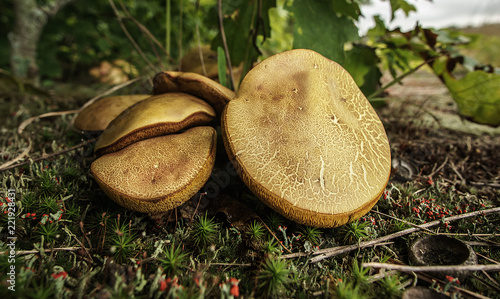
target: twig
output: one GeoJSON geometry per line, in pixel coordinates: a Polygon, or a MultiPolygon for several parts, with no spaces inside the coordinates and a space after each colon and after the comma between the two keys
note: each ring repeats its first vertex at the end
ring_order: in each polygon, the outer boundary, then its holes
{"type": "Polygon", "coordinates": [[[17,133],[20,135],[22,134],[25,128],[35,120],[54,116],[58,116],[62,115],[78,113],[79,109],[78,110],[74,110],[55,112],[51,112],[31,117],[22,122],[18,127],[17,133]]]}
{"type": "Polygon", "coordinates": [[[470,184],[478,186],[487,186],[495,188],[500,188],[500,184],[498,183],[492,183],[476,182],[469,182],[470,184]]]}
{"type": "Polygon", "coordinates": [[[450,167],[460,179],[462,183],[462,184],[466,185],[466,181],[456,167],[453,162],[451,162],[451,166],[450,167]]]}
{"type": "Polygon", "coordinates": [[[250,263],[243,264],[231,263],[210,263],[209,266],[237,266],[248,267],[253,265],[250,263]]]}
{"type": "Polygon", "coordinates": [[[407,72],[402,74],[396,78],[395,78],[390,82],[384,86],[374,92],[367,97],[370,100],[374,98],[380,94],[385,90],[394,85],[401,82],[404,78],[412,74],[422,67],[423,66],[431,62],[437,58],[437,57],[425,61],[416,67],[412,69],[407,72]]]}
{"type": "Polygon", "coordinates": [[[80,112],[87,107],[92,104],[97,100],[114,92],[137,81],[143,78],[142,76],[135,78],[122,83],[114,86],[106,91],[94,97],[86,102],[81,108],[76,111],[80,112]]]}
{"type": "Polygon", "coordinates": [[[430,174],[427,176],[432,177],[437,173],[445,166],[448,161],[449,157],[447,155],[443,163],[435,170],[430,174]]]}
{"type": "Polygon", "coordinates": [[[269,232],[278,242],[278,244],[280,244],[282,248],[284,248],[288,253],[292,253],[291,252],[288,248],[283,245],[283,244],[274,233],[265,223],[259,216],[258,218],[264,226],[269,232]]]}
{"type": "Polygon", "coordinates": [[[5,170],[14,168],[20,165],[25,164],[23,163],[19,164],[15,164],[16,162],[20,160],[24,157],[28,155],[31,149],[31,139],[27,138],[28,144],[28,146],[24,149],[22,153],[15,157],[15,158],[0,165],[0,171],[4,171],[5,170]]]}
{"type": "MultiPolygon", "coordinates": [[[[44,160],[49,159],[55,156],[60,155],[79,148],[96,141],[98,139],[96,138],[92,138],[94,139],[87,140],[77,145],[60,151],[37,158],[27,161],[13,165],[4,165],[9,163],[10,161],[0,166],[0,172],[3,171],[19,167],[25,165],[44,160]]],[[[11,160],[14,161],[18,158],[11,160]]]]}
{"type": "Polygon", "coordinates": [[[375,268],[395,270],[405,272],[440,272],[463,271],[500,271],[500,265],[495,264],[483,265],[476,265],[454,266],[412,266],[393,264],[383,263],[371,262],[369,263],[362,263],[362,267],[369,268],[375,268]]]}
{"type": "Polygon", "coordinates": [[[500,263],[492,259],[481,254],[477,252],[476,251],[476,255],[484,259],[489,261],[490,262],[495,264],[499,264],[500,266],[500,263]]]}
{"type": "MultiPolygon", "coordinates": [[[[89,248],[75,247],[61,247],[63,248],[44,249],[44,252],[48,252],[65,251],[76,251],[82,249],[87,250],[85,251],[90,250],[89,248]]],[[[16,255],[20,255],[35,254],[41,252],[38,250],[22,250],[20,251],[16,251],[16,255]]],[[[0,255],[6,254],[6,252],[0,252],[0,255]]]]}
{"type": "Polygon", "coordinates": [[[150,69],[154,72],[156,72],[155,66],[151,63],[142,50],[131,35],[124,24],[114,3],[113,0],[109,0],[110,5],[112,8],[116,16],[122,30],[125,34],[136,50],[146,63],[150,69]]]}
{"type": "Polygon", "coordinates": [[[412,223],[387,214],[374,210],[370,211],[380,215],[396,220],[411,226],[414,227],[418,228],[433,234],[437,234],[435,232],[426,228],[424,228],[412,223]]]}
{"type": "Polygon", "coordinates": [[[417,227],[411,228],[398,232],[382,237],[352,245],[342,247],[338,248],[329,248],[316,251],[313,255],[320,255],[310,259],[310,263],[315,263],[332,256],[335,256],[341,254],[346,253],[350,251],[372,246],[379,243],[383,242],[405,235],[412,233],[421,229],[430,227],[438,225],[445,221],[453,221],[466,218],[480,215],[484,215],[492,213],[500,212],[500,207],[490,209],[477,211],[449,217],[423,224],[417,227]]]}
{"type": "Polygon", "coordinates": [[[102,97],[107,95],[132,83],[137,81],[143,77],[138,77],[133,79],[132,79],[125,82],[117,85],[109,89],[105,92],[100,94],[86,102],[81,108],[74,110],[56,112],[52,112],[46,113],[36,116],[31,117],[22,122],[18,127],[17,134],[22,134],[25,128],[35,120],[48,117],[64,115],[69,114],[73,114],[81,112],[85,108],[90,105],[94,102],[102,97]]]}
{"type": "MultiPolygon", "coordinates": [[[[295,258],[300,257],[304,257],[318,254],[317,252],[321,250],[319,250],[311,253],[299,252],[283,255],[281,255],[277,258],[284,259],[295,258]]],[[[371,245],[375,247],[380,246],[384,246],[394,244],[394,242],[384,242],[371,245]]],[[[345,246],[341,246],[336,248],[336,249],[341,250],[343,250],[353,245],[347,245],[345,246]]],[[[369,247],[371,247],[370,246],[366,246],[369,247]]]]}
{"type": "Polygon", "coordinates": [[[225,53],[227,66],[229,70],[229,75],[231,83],[231,87],[234,89],[235,88],[232,67],[232,63],[231,63],[229,51],[226,38],[223,24],[222,5],[222,1],[218,0],[218,11],[219,27],[219,31],[220,29],[223,44],[225,53]]]}
{"type": "MultiPolygon", "coordinates": [[[[412,272],[414,276],[418,277],[418,279],[420,279],[429,283],[429,284],[433,284],[436,283],[442,287],[446,284],[445,282],[432,276],[427,273],[419,272],[412,272]]],[[[458,292],[462,294],[466,294],[472,298],[488,299],[488,297],[482,295],[462,288],[452,285],[451,284],[450,290],[452,290],[458,292]]],[[[395,264],[404,265],[406,265],[397,260],[393,259],[389,259],[389,261],[395,264]]],[[[451,294],[448,292],[444,292],[445,296],[451,297],[451,294]]]]}

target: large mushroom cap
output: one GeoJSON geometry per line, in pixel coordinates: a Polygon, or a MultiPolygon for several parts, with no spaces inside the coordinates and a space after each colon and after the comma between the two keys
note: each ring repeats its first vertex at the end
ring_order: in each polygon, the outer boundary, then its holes
{"type": "Polygon", "coordinates": [[[178,206],[193,196],[204,184],[208,180],[215,161],[216,133],[212,127],[194,127],[182,133],[163,136],[147,139],[130,145],[120,151],[104,155],[93,162],[91,168],[94,177],[104,192],[111,198],[122,206],[135,211],[155,213],[167,211],[178,206]]]}
{"type": "Polygon", "coordinates": [[[78,130],[87,131],[101,131],[105,130],[109,123],[123,111],[134,104],[147,98],[151,95],[123,95],[121,96],[115,96],[103,98],[91,104],[83,109],[77,116],[74,121],[74,125],[78,130]]]}
{"type": "Polygon", "coordinates": [[[224,107],[234,96],[234,92],[219,83],[201,75],[194,73],[182,72],[166,71],[157,74],[153,80],[154,81],[153,94],[161,94],[169,92],[181,92],[193,95],[207,101],[214,108],[219,116],[224,107]]]}
{"type": "Polygon", "coordinates": [[[388,181],[390,170],[390,149],[384,129],[377,115],[350,75],[338,64],[310,50],[292,50],[275,55],[261,62],[246,75],[234,99],[228,103],[222,115],[222,131],[226,150],[245,183],[267,204],[278,212],[290,219],[303,224],[320,227],[332,227],[342,225],[367,213],[379,199],[388,181]]]}
{"type": "Polygon", "coordinates": [[[183,129],[195,126],[207,124],[215,118],[215,113],[213,109],[209,104],[202,100],[190,95],[182,93],[167,93],[148,98],[128,108],[112,121],[97,141],[95,147],[96,154],[100,155],[117,151],[128,145],[143,139],[177,132],[183,129]]]}

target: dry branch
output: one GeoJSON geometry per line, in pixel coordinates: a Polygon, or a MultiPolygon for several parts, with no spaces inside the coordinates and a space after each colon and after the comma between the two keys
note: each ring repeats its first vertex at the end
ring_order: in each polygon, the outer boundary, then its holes
{"type": "MultiPolygon", "coordinates": [[[[500,207],[490,209],[472,212],[454,216],[449,217],[427,223],[392,234],[382,237],[352,245],[335,248],[329,248],[316,251],[313,255],[319,255],[314,257],[309,260],[311,263],[315,263],[327,258],[349,252],[355,250],[376,245],[380,243],[405,235],[412,233],[421,229],[427,228],[438,225],[444,222],[449,222],[476,216],[483,215],[500,212],[500,207]]],[[[287,258],[285,256],[281,258],[287,258]]]]}
{"type": "Polygon", "coordinates": [[[395,270],[405,272],[440,272],[463,271],[500,271],[500,265],[496,264],[482,265],[469,265],[459,266],[461,265],[453,266],[412,266],[402,265],[383,263],[369,262],[371,263],[362,263],[362,267],[369,268],[375,268],[395,270]]]}

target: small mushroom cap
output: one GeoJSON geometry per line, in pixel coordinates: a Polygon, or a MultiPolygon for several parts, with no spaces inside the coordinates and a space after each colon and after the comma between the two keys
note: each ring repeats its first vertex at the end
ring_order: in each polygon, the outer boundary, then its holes
{"type": "Polygon", "coordinates": [[[143,139],[177,132],[190,127],[209,124],[215,117],[215,113],[212,107],[207,103],[193,96],[182,93],[167,93],[148,98],[128,108],[112,121],[96,142],[95,147],[95,151],[97,155],[101,155],[119,150],[133,143],[143,139]]]}
{"type": "Polygon", "coordinates": [[[234,92],[222,85],[204,76],[194,73],[166,71],[156,75],[153,80],[154,84],[153,90],[153,94],[161,94],[169,92],[181,92],[193,95],[206,101],[214,108],[219,116],[224,107],[234,96],[234,92]]]}
{"type": "Polygon", "coordinates": [[[124,95],[120,96],[116,96],[103,98],[84,108],[77,116],[74,121],[74,125],[76,129],[84,131],[101,131],[105,130],[109,123],[123,111],[134,104],[151,96],[152,95],[124,95]]]}
{"type": "Polygon", "coordinates": [[[383,126],[374,110],[348,73],[338,64],[311,50],[291,50],[271,57],[261,62],[246,75],[234,99],[229,102],[222,115],[222,134],[227,153],[245,183],[261,200],[284,216],[299,223],[319,227],[332,227],[342,225],[367,213],[379,199],[388,181],[391,164],[389,143],[383,126]]]}
{"type": "Polygon", "coordinates": [[[152,138],[137,142],[117,152],[104,155],[93,162],[91,168],[93,176],[104,192],[112,199],[123,207],[140,212],[155,213],[168,211],[180,205],[194,196],[209,178],[215,161],[216,143],[216,132],[214,128],[201,126],[192,128],[180,134],[174,134],[152,138]]]}

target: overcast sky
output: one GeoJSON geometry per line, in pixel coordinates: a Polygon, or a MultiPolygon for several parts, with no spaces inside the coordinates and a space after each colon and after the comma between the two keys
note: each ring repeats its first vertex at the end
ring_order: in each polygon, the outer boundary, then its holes
{"type": "Polygon", "coordinates": [[[402,11],[398,11],[395,20],[389,23],[390,15],[390,6],[389,1],[376,0],[372,0],[372,4],[360,7],[365,18],[360,20],[359,25],[360,33],[363,34],[374,25],[373,18],[374,15],[379,15],[384,19],[391,29],[396,27],[400,27],[404,30],[409,30],[414,28],[417,21],[425,27],[441,28],[451,26],[459,26],[461,27],[471,25],[477,26],[486,23],[500,23],[500,0],[433,0],[432,2],[427,0],[407,0],[407,2],[412,4],[417,8],[417,12],[412,12],[407,18],[402,11]]]}

